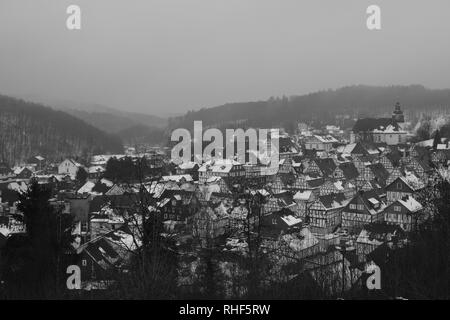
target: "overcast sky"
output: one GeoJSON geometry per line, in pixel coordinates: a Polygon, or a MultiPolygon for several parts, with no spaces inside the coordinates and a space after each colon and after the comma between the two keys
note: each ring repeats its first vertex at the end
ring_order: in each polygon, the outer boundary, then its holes
{"type": "Polygon", "coordinates": [[[444,0],[225,0],[0,0],[0,93],[5,94],[101,104],[124,110],[160,114],[180,113],[188,110],[214,106],[229,102],[261,100],[274,96],[301,94],[313,91],[355,84],[389,85],[394,84],[421,84],[433,88],[450,87],[450,0],[444,0]],[[80,5],[82,12],[82,30],[69,32],[66,27],[66,8],[71,4],[80,5]],[[381,6],[382,31],[369,31],[366,26],[366,9],[371,3],[381,6]]]}

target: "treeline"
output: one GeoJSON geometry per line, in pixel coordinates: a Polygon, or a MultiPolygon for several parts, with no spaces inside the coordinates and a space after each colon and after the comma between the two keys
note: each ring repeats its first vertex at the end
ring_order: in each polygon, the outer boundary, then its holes
{"type": "Polygon", "coordinates": [[[124,129],[118,132],[118,134],[122,139],[126,143],[131,145],[145,143],[154,144],[158,144],[166,141],[168,135],[165,130],[160,128],[154,127],[150,127],[143,125],[136,125],[131,127],[124,129]]]}
{"type": "Polygon", "coordinates": [[[282,97],[273,97],[265,101],[252,102],[232,103],[212,108],[204,108],[198,111],[190,111],[184,116],[169,119],[170,128],[180,127],[191,128],[194,120],[202,120],[204,125],[220,125],[220,123],[241,120],[249,120],[249,125],[264,127],[280,125],[286,127],[292,126],[294,122],[303,121],[319,124],[333,123],[337,115],[364,116],[379,116],[384,113],[390,115],[396,102],[400,102],[403,109],[408,112],[421,111],[427,111],[435,109],[450,109],[450,89],[440,90],[431,90],[419,85],[381,87],[360,85],[346,87],[336,90],[327,90],[300,96],[282,97]]]}
{"type": "Polygon", "coordinates": [[[119,159],[112,157],[107,161],[104,177],[117,183],[138,183],[150,178],[170,174],[171,167],[164,164],[161,166],[156,166],[152,165],[152,161],[144,157],[140,158],[123,157],[119,159]]]}
{"type": "Polygon", "coordinates": [[[119,137],[108,134],[78,119],[63,112],[54,110],[44,106],[5,96],[0,96],[0,159],[12,165],[25,160],[32,156],[39,154],[51,160],[57,160],[61,158],[81,155],[86,158],[90,155],[102,153],[118,153],[123,151],[122,143],[119,137]]]}

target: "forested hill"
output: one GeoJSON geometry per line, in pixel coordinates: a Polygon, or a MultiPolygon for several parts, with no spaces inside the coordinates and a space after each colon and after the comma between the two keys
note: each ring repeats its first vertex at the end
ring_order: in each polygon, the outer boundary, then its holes
{"type": "Polygon", "coordinates": [[[416,111],[446,108],[450,109],[450,89],[440,90],[431,90],[420,85],[380,87],[359,85],[361,86],[350,86],[335,90],[320,91],[306,95],[276,98],[271,98],[267,101],[232,103],[212,108],[202,109],[198,111],[190,111],[184,116],[170,119],[170,127],[192,127],[194,120],[202,120],[205,125],[219,126],[224,123],[242,120],[248,121],[248,125],[263,126],[288,125],[298,121],[328,122],[333,120],[337,114],[347,114],[355,117],[362,116],[380,116],[383,112],[391,113],[394,105],[398,100],[406,111],[416,111]]]}
{"type": "Polygon", "coordinates": [[[74,156],[86,156],[93,153],[104,153],[108,152],[115,153],[123,151],[122,141],[116,136],[110,135],[72,116],[61,111],[56,111],[48,107],[5,96],[0,95],[0,161],[5,161],[11,165],[22,161],[39,154],[49,159],[58,160],[65,157],[74,156]]]}

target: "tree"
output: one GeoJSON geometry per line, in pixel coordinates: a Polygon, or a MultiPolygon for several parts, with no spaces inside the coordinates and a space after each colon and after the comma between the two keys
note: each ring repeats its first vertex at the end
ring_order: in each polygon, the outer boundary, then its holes
{"type": "Polygon", "coordinates": [[[428,140],[430,137],[431,124],[430,124],[429,120],[426,120],[422,122],[416,132],[416,135],[419,140],[419,141],[428,140]]]}
{"type": "Polygon", "coordinates": [[[433,149],[435,149],[436,151],[438,144],[442,143],[441,142],[441,135],[439,130],[437,130],[434,132],[433,149]]]}
{"type": "Polygon", "coordinates": [[[419,226],[418,230],[410,234],[408,244],[401,247],[389,254],[390,249],[384,249],[389,253],[381,255],[384,259],[375,263],[383,270],[382,285],[383,291],[392,297],[401,296],[410,299],[449,299],[449,291],[450,271],[448,263],[450,259],[450,234],[449,230],[450,224],[450,184],[446,181],[440,181],[433,187],[433,191],[427,200],[434,205],[429,208],[430,217],[425,223],[419,226]]]}
{"type": "Polygon", "coordinates": [[[51,195],[51,189],[45,185],[40,185],[34,180],[26,193],[20,195],[18,208],[21,213],[15,216],[26,225],[26,234],[9,239],[6,244],[2,256],[4,263],[2,270],[3,278],[6,284],[7,295],[19,298],[48,298],[59,297],[60,284],[59,275],[64,273],[59,263],[63,255],[69,248],[73,240],[72,233],[72,216],[62,213],[49,203],[51,195]]]}
{"type": "Polygon", "coordinates": [[[88,177],[88,173],[86,171],[83,167],[80,167],[77,172],[76,177],[76,181],[81,185],[83,185],[86,181],[88,177]]]}

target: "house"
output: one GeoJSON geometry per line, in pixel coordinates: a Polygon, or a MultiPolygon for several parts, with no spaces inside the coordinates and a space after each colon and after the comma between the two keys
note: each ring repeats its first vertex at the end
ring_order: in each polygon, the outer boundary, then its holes
{"type": "Polygon", "coordinates": [[[263,216],[262,219],[261,224],[264,235],[277,239],[282,234],[289,232],[293,228],[298,227],[302,224],[302,219],[297,216],[293,211],[287,208],[282,208],[279,210],[263,216]]]}
{"type": "Polygon", "coordinates": [[[236,161],[228,159],[221,160],[210,160],[206,162],[198,169],[199,177],[199,182],[203,183],[209,178],[213,176],[233,178],[234,179],[245,178],[245,170],[242,164],[236,161]]]}
{"type": "Polygon", "coordinates": [[[358,192],[348,203],[342,212],[342,228],[351,233],[359,232],[365,225],[377,222],[382,222],[384,218],[383,212],[386,207],[386,204],[377,190],[371,190],[364,192],[358,192]]]}
{"type": "Polygon", "coordinates": [[[402,127],[404,121],[403,117],[403,113],[400,109],[400,104],[397,103],[393,114],[391,118],[368,118],[358,119],[353,128],[350,140],[353,143],[360,141],[376,143],[385,143],[388,145],[395,145],[403,143],[406,141],[407,133],[402,127]]]}
{"type": "Polygon", "coordinates": [[[297,260],[302,259],[316,255],[320,252],[320,246],[319,241],[314,234],[310,231],[308,227],[302,226],[295,224],[297,230],[290,232],[285,233],[280,236],[278,241],[274,243],[273,248],[276,252],[280,252],[281,255],[285,257],[290,257],[297,260]]]}
{"type": "Polygon", "coordinates": [[[367,150],[364,147],[362,143],[358,141],[359,142],[348,144],[337,149],[337,152],[343,154],[343,155],[360,156],[366,156],[369,154],[367,150]]]}
{"type": "Polygon", "coordinates": [[[305,145],[305,149],[308,150],[324,151],[328,152],[332,150],[333,149],[333,145],[334,143],[338,143],[339,141],[332,136],[330,135],[322,136],[318,135],[314,135],[306,138],[305,145]]]}
{"type": "Polygon", "coordinates": [[[138,249],[141,244],[140,238],[132,235],[125,227],[102,235],[91,240],[83,244],[77,248],[76,252],[78,256],[78,264],[81,270],[81,274],[82,288],[86,289],[90,289],[94,286],[100,283],[107,283],[112,280],[116,279],[118,275],[125,273],[129,270],[130,260],[134,251],[138,249]]]}
{"type": "Polygon", "coordinates": [[[192,176],[194,180],[198,180],[198,174],[199,164],[195,162],[189,161],[188,162],[184,162],[180,164],[176,167],[176,174],[179,175],[190,175],[192,176]]]}
{"type": "Polygon", "coordinates": [[[386,182],[386,181],[389,177],[389,173],[384,167],[381,163],[375,163],[367,166],[362,170],[360,178],[366,181],[374,181],[382,186],[384,186],[386,182]]]}
{"type": "Polygon", "coordinates": [[[97,179],[101,177],[104,173],[106,171],[104,167],[102,166],[98,166],[99,165],[95,166],[90,166],[88,169],[88,178],[91,179],[97,179]]]}
{"type": "Polygon", "coordinates": [[[193,216],[192,229],[192,234],[193,236],[202,240],[209,239],[214,239],[218,237],[226,234],[230,229],[230,216],[229,212],[232,207],[229,203],[224,202],[220,202],[217,204],[212,204],[208,206],[202,208],[193,216]]]}
{"type": "Polygon", "coordinates": [[[272,212],[277,212],[283,209],[289,209],[294,212],[298,211],[297,210],[297,205],[293,198],[292,193],[286,191],[282,193],[275,194],[271,197],[268,198],[262,206],[262,215],[268,215],[274,213],[272,212]]]}
{"type": "Polygon", "coordinates": [[[404,172],[403,166],[399,166],[401,167],[394,167],[393,169],[389,170],[389,177],[386,181],[386,186],[389,185],[395,180],[399,177],[401,177],[405,175],[405,170],[404,172]]]}
{"type": "Polygon", "coordinates": [[[29,179],[32,177],[33,173],[28,167],[19,167],[14,170],[15,177],[18,179],[29,179]]]}
{"type": "Polygon", "coordinates": [[[372,164],[372,159],[367,156],[354,156],[352,160],[353,163],[357,170],[359,174],[359,175],[363,175],[365,169],[368,165],[372,164]]]}
{"type": "Polygon", "coordinates": [[[323,177],[328,177],[332,176],[336,168],[336,164],[332,158],[316,158],[311,160],[309,164],[304,173],[307,174],[318,174],[323,177]]]}
{"type": "Polygon", "coordinates": [[[414,196],[415,193],[420,191],[425,188],[425,183],[412,174],[408,174],[408,175],[397,178],[389,184],[386,188],[386,193],[387,203],[390,204],[406,196],[414,196]]]}
{"type": "Polygon", "coordinates": [[[412,196],[408,195],[401,198],[388,205],[384,212],[384,220],[387,224],[392,225],[396,225],[400,227],[406,231],[412,231],[417,229],[418,225],[422,223],[425,219],[423,210],[423,206],[416,200],[412,196]]]}
{"type": "Polygon", "coordinates": [[[185,175],[178,175],[162,176],[161,181],[163,182],[167,182],[172,181],[170,182],[175,182],[178,184],[182,184],[188,182],[192,182],[193,180],[192,176],[188,174],[183,174],[185,175]]]}
{"type": "Polygon", "coordinates": [[[366,225],[359,233],[355,245],[357,254],[360,261],[365,261],[367,256],[380,246],[391,243],[401,240],[405,235],[403,230],[397,226],[387,224],[383,222],[373,223],[375,224],[366,225]]]}
{"type": "Polygon", "coordinates": [[[338,165],[334,171],[332,175],[333,178],[338,179],[344,179],[350,181],[354,181],[359,175],[359,173],[353,162],[349,161],[347,162],[343,162],[338,165]]]}
{"type": "Polygon", "coordinates": [[[195,192],[191,191],[183,190],[165,190],[162,194],[157,203],[157,207],[160,211],[164,221],[169,220],[177,221],[182,222],[186,224],[189,223],[194,215],[198,210],[200,206],[200,203],[195,192]]]}
{"type": "Polygon", "coordinates": [[[379,161],[388,171],[392,170],[397,167],[400,166],[401,160],[401,154],[398,152],[389,152],[391,153],[384,154],[380,156],[379,161]]]}
{"type": "Polygon", "coordinates": [[[414,172],[420,178],[425,181],[432,172],[433,170],[430,165],[429,166],[428,160],[417,158],[411,158],[406,162],[405,167],[407,169],[414,172]]]}
{"type": "Polygon", "coordinates": [[[65,159],[65,160],[61,162],[58,166],[58,174],[63,175],[68,175],[72,177],[74,179],[79,169],[84,167],[79,163],[72,159],[65,159]]]}
{"type": "Polygon", "coordinates": [[[321,196],[336,193],[343,192],[344,188],[343,189],[342,183],[338,183],[330,180],[326,180],[319,188],[319,195],[321,196]]]}
{"type": "Polygon", "coordinates": [[[314,202],[315,198],[315,194],[310,190],[306,190],[302,191],[298,191],[298,192],[294,194],[293,199],[297,204],[297,214],[300,218],[304,219],[307,211],[308,210],[310,205],[314,202]]]}
{"type": "Polygon", "coordinates": [[[344,208],[347,205],[348,201],[343,193],[336,194],[331,194],[323,196],[318,197],[317,201],[314,201],[309,209],[306,214],[305,222],[309,222],[310,226],[310,230],[314,233],[326,234],[331,233],[340,225],[341,221],[341,212],[344,208]]]}

